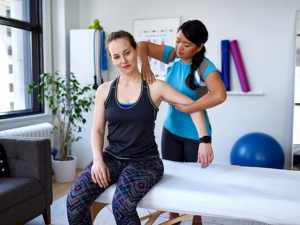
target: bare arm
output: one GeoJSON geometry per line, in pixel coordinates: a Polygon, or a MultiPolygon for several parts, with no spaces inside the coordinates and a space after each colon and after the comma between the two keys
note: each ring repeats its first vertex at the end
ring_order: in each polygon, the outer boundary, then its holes
{"type": "Polygon", "coordinates": [[[196,101],[191,104],[185,105],[170,104],[176,106],[177,109],[182,112],[186,113],[190,113],[210,108],[214,107],[222,103],[226,100],[227,96],[226,90],[222,80],[221,80],[217,71],[213,71],[208,76],[205,81],[206,84],[209,91],[209,93],[208,93],[196,101]]]}
{"type": "Polygon", "coordinates": [[[103,83],[97,90],[95,104],[93,124],[92,128],[91,137],[91,144],[93,155],[93,165],[91,171],[93,181],[98,183],[100,187],[108,187],[108,181],[110,180],[110,176],[109,171],[104,162],[102,155],[104,139],[105,127],[106,122],[105,113],[104,103],[110,87],[109,83],[103,83]]]}
{"type": "MultiPolygon", "coordinates": [[[[161,101],[170,102],[181,104],[189,104],[195,102],[187,96],[179,92],[166,82],[159,80],[157,80],[154,84],[150,86],[150,93],[152,99],[157,99],[156,104],[159,107],[161,101]]],[[[208,167],[212,162],[214,157],[212,147],[211,149],[211,144],[202,143],[199,145],[198,158],[197,160],[198,164],[201,160],[201,167],[204,168],[208,167]]],[[[206,127],[204,116],[202,110],[194,113],[190,113],[192,119],[196,127],[199,137],[208,136],[207,132],[206,127]]]]}
{"type": "Polygon", "coordinates": [[[165,46],[166,45],[160,45],[149,42],[144,41],[140,41],[139,43],[138,41],[139,51],[139,55],[141,60],[147,62],[148,62],[148,56],[152,58],[156,59],[162,62],[163,60],[163,54],[165,46]]]}
{"type": "Polygon", "coordinates": [[[91,144],[93,155],[93,160],[96,161],[103,161],[102,154],[104,138],[105,127],[106,121],[105,116],[104,101],[103,91],[104,93],[105,89],[102,84],[97,90],[95,103],[94,116],[92,129],[91,136],[91,144]]]}
{"type": "MultiPolygon", "coordinates": [[[[184,104],[190,104],[194,102],[192,99],[185,95],[179,92],[174,88],[172,86],[165,82],[160,81],[156,83],[161,83],[161,87],[159,88],[162,96],[162,101],[164,101],[168,103],[173,102],[171,103],[184,104]]],[[[207,133],[206,126],[203,113],[202,111],[198,111],[194,113],[190,113],[192,119],[197,129],[199,137],[202,137],[208,135],[207,133]]]]}
{"type": "Polygon", "coordinates": [[[152,58],[156,59],[160,61],[163,61],[163,54],[165,46],[163,45],[159,45],[144,41],[140,41],[139,43],[138,41],[139,55],[139,62],[141,65],[141,70],[144,80],[148,79],[147,80],[148,83],[151,84],[156,81],[154,75],[151,70],[150,67],[148,59],[148,56],[152,58]]]}

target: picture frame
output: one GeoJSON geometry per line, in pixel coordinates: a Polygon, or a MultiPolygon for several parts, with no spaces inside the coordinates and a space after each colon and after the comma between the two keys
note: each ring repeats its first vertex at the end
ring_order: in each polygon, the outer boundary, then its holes
{"type": "MultiPolygon", "coordinates": [[[[177,33],[177,30],[180,25],[180,17],[174,17],[170,18],[164,18],[142,19],[134,19],[133,24],[134,32],[133,30],[134,37],[136,41],[149,41],[153,43],[172,46],[174,47],[177,33]]],[[[149,57],[149,63],[152,71],[157,79],[164,79],[166,73],[167,65],[163,63],[149,57]]],[[[140,70],[140,65],[138,65],[138,66],[140,70]]]]}

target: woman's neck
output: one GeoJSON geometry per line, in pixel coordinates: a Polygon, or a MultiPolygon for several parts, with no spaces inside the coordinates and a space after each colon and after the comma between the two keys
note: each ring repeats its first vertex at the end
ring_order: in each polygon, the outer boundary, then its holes
{"type": "Polygon", "coordinates": [[[188,64],[192,62],[193,58],[183,59],[182,57],[182,63],[184,64],[188,64]]]}
{"type": "Polygon", "coordinates": [[[119,83],[127,85],[128,84],[136,83],[140,83],[141,81],[141,74],[137,68],[137,70],[130,74],[122,74],[122,72],[119,80],[119,83]]]}

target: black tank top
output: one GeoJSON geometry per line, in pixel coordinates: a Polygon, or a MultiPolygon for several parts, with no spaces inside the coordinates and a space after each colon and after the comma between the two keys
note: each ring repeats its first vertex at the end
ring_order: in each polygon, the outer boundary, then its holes
{"type": "Polygon", "coordinates": [[[106,119],[108,122],[108,133],[107,138],[109,142],[104,151],[119,159],[126,160],[143,160],[160,157],[155,139],[154,131],[156,117],[159,109],[155,106],[150,97],[148,84],[142,79],[140,95],[138,99],[132,106],[125,108],[120,105],[117,99],[117,89],[119,78],[118,76],[113,82],[110,88],[109,94],[105,102],[106,119]]]}

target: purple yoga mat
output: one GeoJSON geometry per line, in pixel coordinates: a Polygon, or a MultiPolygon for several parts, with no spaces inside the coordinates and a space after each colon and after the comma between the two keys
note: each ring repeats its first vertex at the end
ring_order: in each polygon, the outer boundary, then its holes
{"type": "Polygon", "coordinates": [[[245,92],[249,92],[250,90],[250,89],[247,77],[242,59],[238,44],[237,40],[232,40],[234,41],[230,41],[230,47],[232,55],[234,60],[238,75],[241,85],[242,91],[245,92]]]}

